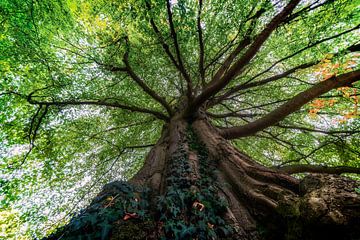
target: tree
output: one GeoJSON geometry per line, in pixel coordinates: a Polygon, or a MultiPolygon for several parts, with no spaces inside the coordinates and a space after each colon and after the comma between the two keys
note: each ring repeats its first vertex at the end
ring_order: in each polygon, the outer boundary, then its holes
{"type": "Polygon", "coordinates": [[[41,236],[54,231],[47,239],[98,239],[320,239],[324,238],[359,239],[360,200],[358,182],[338,175],[345,173],[359,173],[359,121],[357,112],[359,80],[359,15],[357,1],[339,0],[240,1],[132,0],[127,1],[79,0],[55,1],[7,0],[1,3],[0,65],[1,69],[1,152],[3,205],[8,212],[27,199],[30,204],[20,220],[39,224],[54,216],[58,222],[61,215],[42,211],[45,206],[30,201],[35,196],[47,196],[49,204],[56,205],[56,211],[65,212],[82,201],[90,201],[89,192],[94,194],[107,180],[118,180],[106,185],[89,206],[73,217],[67,225],[58,229],[40,227],[32,233],[41,236]],[[72,202],[63,197],[75,190],[77,198],[72,202]]]}

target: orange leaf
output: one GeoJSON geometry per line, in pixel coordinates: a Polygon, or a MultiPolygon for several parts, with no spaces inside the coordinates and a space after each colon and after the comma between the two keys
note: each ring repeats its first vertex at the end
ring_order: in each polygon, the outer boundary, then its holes
{"type": "Polygon", "coordinates": [[[333,106],[335,102],[336,104],[337,100],[333,99],[330,99],[328,102],[329,106],[333,106]]]}
{"type": "Polygon", "coordinates": [[[135,213],[126,213],[124,217],[123,218],[124,222],[125,221],[132,218],[137,218],[137,214],[135,213]]]}
{"type": "Polygon", "coordinates": [[[320,99],[317,99],[313,101],[310,105],[311,106],[318,108],[323,108],[325,105],[325,101],[320,99]]]}
{"type": "Polygon", "coordinates": [[[316,113],[321,109],[313,108],[315,109],[310,109],[309,112],[309,116],[313,118],[314,117],[318,114],[316,113]]]}
{"type": "Polygon", "coordinates": [[[339,68],[340,66],[340,64],[339,63],[335,63],[333,66],[333,68],[339,68]]]}
{"type": "Polygon", "coordinates": [[[333,73],[328,73],[322,76],[325,78],[322,80],[326,80],[329,79],[334,76],[336,75],[333,73]]]}

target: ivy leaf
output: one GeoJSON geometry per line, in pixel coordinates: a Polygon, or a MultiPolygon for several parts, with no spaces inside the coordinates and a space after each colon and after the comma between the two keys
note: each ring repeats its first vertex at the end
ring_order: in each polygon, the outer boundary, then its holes
{"type": "Polygon", "coordinates": [[[196,228],[193,226],[186,227],[186,225],[182,230],[180,234],[180,239],[189,239],[195,232],[196,234],[196,228]]]}

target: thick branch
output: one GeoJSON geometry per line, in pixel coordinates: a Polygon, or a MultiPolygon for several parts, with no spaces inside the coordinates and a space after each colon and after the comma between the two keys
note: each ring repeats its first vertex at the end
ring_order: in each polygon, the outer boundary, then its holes
{"type": "Polygon", "coordinates": [[[300,69],[304,69],[315,65],[319,62],[309,62],[311,63],[307,63],[297,66],[282,73],[259,81],[250,83],[251,82],[241,84],[236,86],[232,88],[228,91],[211,102],[212,103],[208,106],[213,106],[222,101],[233,94],[241,90],[249,89],[249,88],[261,86],[268,83],[284,78],[295,72],[300,69]]]}
{"type": "Polygon", "coordinates": [[[336,174],[349,173],[353,173],[360,174],[360,168],[347,166],[341,166],[331,167],[319,165],[295,164],[297,165],[293,165],[283,166],[275,169],[281,170],[279,171],[284,172],[290,174],[302,173],[306,172],[311,173],[319,173],[336,174]]]}
{"type": "Polygon", "coordinates": [[[250,44],[250,39],[247,37],[245,37],[238,45],[229,55],[225,60],[224,62],[215,74],[212,81],[217,80],[221,78],[225,72],[230,66],[241,51],[242,50],[249,44],[250,44]]]}
{"type": "Polygon", "coordinates": [[[170,106],[163,97],[160,96],[154,91],[149,87],[147,85],[133,70],[130,65],[128,59],[128,54],[129,52],[127,51],[124,56],[124,59],[123,59],[126,66],[127,72],[132,79],[142,88],[144,92],[145,92],[150,96],[157,101],[166,109],[170,116],[174,113],[173,112],[170,106]]]}
{"type": "Polygon", "coordinates": [[[252,21],[249,28],[247,30],[243,39],[238,45],[229,55],[215,74],[212,80],[212,82],[214,82],[219,81],[219,80],[225,73],[229,68],[235,59],[245,47],[247,47],[251,42],[250,36],[252,32],[255,27],[256,20],[265,12],[265,10],[261,8],[255,14],[252,18],[248,18],[252,20],[252,21]]]}
{"type": "Polygon", "coordinates": [[[265,9],[259,9],[252,17],[251,15],[255,7],[254,5],[254,7],[250,12],[248,16],[248,17],[244,23],[241,23],[236,35],[235,36],[232,40],[222,47],[219,50],[214,56],[214,58],[205,66],[205,70],[216,63],[219,59],[223,57],[226,52],[232,47],[235,45],[236,45],[235,42],[240,35],[242,29],[242,25],[246,22],[250,21],[250,20],[254,21],[250,24],[250,26],[246,33],[244,38],[249,37],[250,34],[253,30],[254,29],[256,20],[265,12],[265,9]]]}
{"type": "Polygon", "coordinates": [[[151,97],[162,105],[166,110],[169,113],[170,117],[173,113],[173,112],[170,106],[163,97],[160,96],[148,86],[147,85],[134,71],[130,65],[129,60],[129,45],[127,37],[125,37],[125,38],[127,49],[124,55],[123,60],[125,67],[120,67],[108,64],[104,64],[96,61],[96,63],[102,66],[107,70],[113,72],[123,72],[129,75],[138,85],[141,89],[151,97]]]}
{"type": "Polygon", "coordinates": [[[277,15],[270,21],[265,28],[255,39],[244,55],[237,60],[221,78],[214,78],[207,86],[199,96],[193,101],[188,110],[188,113],[190,113],[197,109],[201,105],[212,96],[219,92],[222,89],[243,69],[256,54],[260,48],[263,44],[282,21],[284,18],[290,14],[300,1],[301,0],[291,0],[287,6],[277,15]]]}
{"type": "MultiPolygon", "coordinates": [[[[152,28],[161,44],[165,52],[168,56],[175,67],[181,72],[181,71],[180,67],[172,53],[171,53],[169,45],[167,44],[163,38],[163,37],[154,20],[152,16],[150,18],[150,23],[152,27],[152,28]]],[[[150,1],[146,1],[146,6],[149,11],[151,11],[151,6],[149,2],[150,1]]]]}
{"type": "Polygon", "coordinates": [[[202,29],[201,24],[201,17],[203,1],[201,0],[199,0],[199,5],[197,21],[197,25],[199,42],[199,66],[200,78],[202,86],[205,86],[205,78],[204,59],[204,45],[202,29]]]}
{"type": "Polygon", "coordinates": [[[190,100],[192,97],[192,83],[191,79],[184,66],[181,55],[180,48],[178,42],[177,35],[175,29],[172,15],[171,6],[170,0],[167,0],[167,11],[171,35],[173,40],[177,57],[179,66],[179,68],[187,83],[187,95],[190,100]]]}
{"type": "Polygon", "coordinates": [[[118,108],[132,112],[146,113],[154,116],[159,119],[163,120],[168,121],[169,118],[162,113],[156,111],[138,107],[125,105],[117,102],[107,102],[102,100],[96,101],[77,101],[73,100],[63,101],[54,101],[50,102],[44,101],[38,101],[31,98],[27,101],[31,104],[49,106],[53,105],[56,106],[77,105],[89,105],[104,106],[109,107],[118,108]]]}
{"type": "MultiPolygon", "coordinates": [[[[258,87],[271,82],[287,77],[298,70],[305,69],[314,66],[322,61],[318,60],[316,61],[302,64],[286,71],[280,74],[273,76],[254,82],[252,82],[253,80],[259,76],[259,74],[254,76],[249,80],[239,85],[235,86],[222,95],[213,100],[208,106],[209,107],[213,106],[219,103],[227,98],[233,94],[241,90],[245,90],[254,87],[258,87]]],[[[356,44],[347,48],[336,54],[334,55],[337,55],[344,52],[344,51],[348,51],[353,52],[360,51],[360,44],[356,44]]],[[[268,71],[272,68],[270,68],[265,71],[268,71]]],[[[262,71],[260,75],[264,73],[262,71]]]]}
{"type": "MultiPolygon", "coordinates": [[[[358,24],[358,25],[352,28],[334,35],[333,36],[327,37],[311,43],[311,41],[308,45],[285,57],[276,61],[269,67],[263,71],[259,73],[243,84],[247,84],[260,76],[268,72],[280,63],[292,58],[297,55],[324,42],[334,39],[335,39],[341,36],[356,30],[360,28],[360,24],[358,24]]],[[[357,44],[349,47],[350,48],[345,49],[345,51],[347,50],[353,52],[358,51],[359,49],[359,44],[357,44]]]]}
{"type": "Polygon", "coordinates": [[[321,2],[318,0],[314,3],[313,3],[306,7],[290,15],[284,20],[283,24],[287,24],[291,22],[293,20],[307,13],[325,5],[330,4],[334,2],[334,0],[327,0],[317,5],[314,5],[319,2],[321,2]]]}
{"type": "Polygon", "coordinates": [[[341,75],[337,77],[333,77],[321,82],[317,84],[305,91],[296,95],[284,104],[279,107],[263,117],[255,121],[248,124],[242,126],[225,129],[221,131],[222,136],[228,139],[231,139],[248,136],[253,134],[270,126],[274,125],[282,120],[290,114],[300,109],[304,105],[310,101],[331,90],[339,87],[348,86],[354,82],[360,79],[360,69],[352,72],[341,75]]]}

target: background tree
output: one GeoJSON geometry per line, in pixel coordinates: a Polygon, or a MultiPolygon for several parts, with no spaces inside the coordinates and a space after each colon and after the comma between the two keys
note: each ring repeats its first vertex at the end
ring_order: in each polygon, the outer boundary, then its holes
{"type": "Polygon", "coordinates": [[[333,175],[317,175],[305,177],[302,181],[289,175],[307,173],[359,173],[359,155],[358,82],[360,78],[359,61],[359,5],[357,1],[337,0],[291,1],[203,1],[169,0],[165,1],[137,0],[132,1],[74,0],[60,1],[5,0],[0,3],[0,68],[1,78],[0,119],[1,193],[2,216],[10,221],[27,223],[15,225],[4,236],[18,236],[44,236],[66,221],[72,213],[91,201],[91,205],[49,238],[76,236],[121,239],[139,238],[198,239],[226,238],[235,239],[318,239],[327,235],[347,239],[359,237],[359,197],[356,182],[333,175]],[[103,184],[114,180],[123,180],[105,186],[97,198],[93,198],[103,184]]]}

